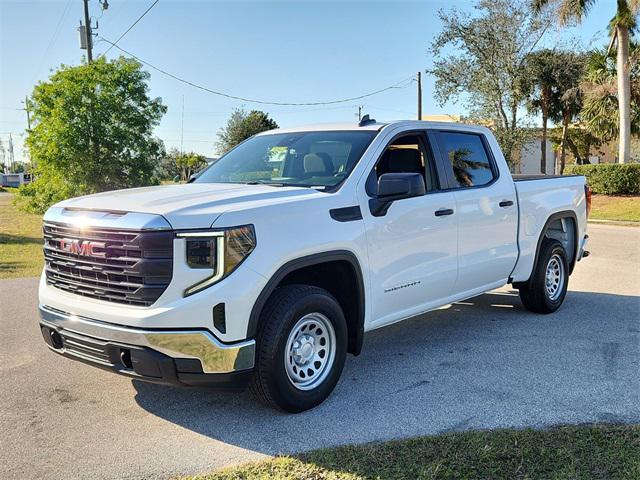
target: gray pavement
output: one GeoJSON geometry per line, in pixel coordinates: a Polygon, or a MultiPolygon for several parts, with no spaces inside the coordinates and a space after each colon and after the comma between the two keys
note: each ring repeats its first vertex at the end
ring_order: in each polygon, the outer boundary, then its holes
{"type": "Polygon", "coordinates": [[[557,314],[542,316],[525,312],[512,289],[505,288],[366,335],[362,356],[348,358],[343,377],[330,399],[318,408],[293,417],[261,407],[247,394],[176,389],[140,383],[59,357],[45,348],[37,324],[36,278],[0,281],[0,308],[3,346],[0,350],[0,478],[158,478],[200,472],[277,453],[286,453],[341,444],[366,442],[456,430],[507,427],[541,427],[566,423],[601,422],[640,422],[640,228],[591,225],[591,257],[577,265],[564,306],[557,314]]]}

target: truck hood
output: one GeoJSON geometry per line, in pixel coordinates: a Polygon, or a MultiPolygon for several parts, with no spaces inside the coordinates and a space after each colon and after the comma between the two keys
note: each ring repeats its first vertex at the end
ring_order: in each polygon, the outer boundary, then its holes
{"type": "Polygon", "coordinates": [[[196,184],[170,185],[138,188],[105,192],[71,199],[58,203],[56,207],[85,210],[128,212],[155,214],[163,216],[174,229],[209,228],[224,211],[250,208],[318,196],[327,195],[314,189],[299,187],[277,187],[265,185],[224,184],[200,183],[196,184]]]}

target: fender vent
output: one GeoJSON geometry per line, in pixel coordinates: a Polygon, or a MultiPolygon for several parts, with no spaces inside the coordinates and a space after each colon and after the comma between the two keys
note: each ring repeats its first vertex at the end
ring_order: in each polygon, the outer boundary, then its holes
{"type": "Polygon", "coordinates": [[[218,303],[213,309],[213,323],[215,328],[221,333],[226,333],[226,324],[225,303],[218,303]]]}

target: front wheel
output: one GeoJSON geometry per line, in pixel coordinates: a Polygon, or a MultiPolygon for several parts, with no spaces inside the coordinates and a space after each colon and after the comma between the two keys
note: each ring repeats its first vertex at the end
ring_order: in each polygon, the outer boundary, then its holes
{"type": "Polygon", "coordinates": [[[339,380],[345,361],[347,346],[347,329],[345,317],[339,304],[329,292],[317,287],[302,285],[287,285],[277,289],[266,304],[260,319],[261,324],[257,341],[256,368],[251,385],[252,392],[267,405],[280,408],[288,412],[296,413],[315,407],[328,397],[339,380]]]}
{"type": "Polygon", "coordinates": [[[519,286],[519,292],[522,303],[528,310],[538,313],[551,313],[556,311],[562,304],[566,295],[569,276],[569,269],[565,249],[559,241],[547,239],[542,242],[537,263],[534,267],[534,271],[529,281],[519,286]]]}

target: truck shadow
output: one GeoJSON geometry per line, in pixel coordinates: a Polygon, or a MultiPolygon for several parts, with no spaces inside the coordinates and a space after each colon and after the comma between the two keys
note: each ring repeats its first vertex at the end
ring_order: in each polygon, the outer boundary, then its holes
{"type": "Polygon", "coordinates": [[[385,439],[479,428],[541,426],[562,422],[621,421],[640,421],[640,412],[630,418],[620,413],[626,405],[638,405],[640,387],[637,374],[640,361],[640,297],[583,292],[569,292],[562,310],[553,315],[535,315],[524,310],[515,291],[502,289],[367,334],[362,354],[357,357],[348,356],[341,380],[330,398],[316,409],[296,415],[289,415],[263,407],[246,392],[239,393],[165,387],[134,381],[137,403],[148,412],[180,426],[219,441],[266,454],[291,453],[348,443],[361,443],[385,439]]]}

